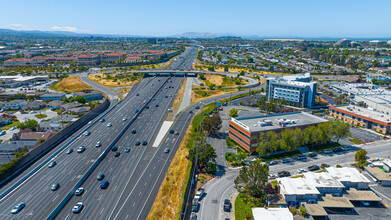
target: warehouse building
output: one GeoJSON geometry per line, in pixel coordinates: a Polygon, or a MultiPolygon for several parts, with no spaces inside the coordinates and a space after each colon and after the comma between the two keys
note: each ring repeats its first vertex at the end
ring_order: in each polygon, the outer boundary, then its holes
{"type": "Polygon", "coordinates": [[[298,128],[303,129],[309,126],[314,126],[328,121],[324,119],[304,112],[292,112],[290,113],[286,113],[266,115],[252,117],[240,118],[231,118],[229,122],[229,137],[236,142],[243,148],[250,152],[256,150],[258,142],[258,138],[262,133],[270,131],[276,132],[280,132],[285,129],[294,129],[298,128]]]}
{"type": "Polygon", "coordinates": [[[365,108],[352,105],[343,105],[339,106],[331,106],[329,109],[329,115],[334,118],[357,126],[369,129],[385,134],[390,134],[391,119],[391,115],[386,114],[365,108]]]}

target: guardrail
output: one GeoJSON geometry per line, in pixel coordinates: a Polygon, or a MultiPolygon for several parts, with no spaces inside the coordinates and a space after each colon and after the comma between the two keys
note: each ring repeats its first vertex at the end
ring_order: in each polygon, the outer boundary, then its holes
{"type": "MultiPolygon", "coordinates": [[[[92,123],[88,126],[79,134],[75,137],[71,139],[71,140],[58,150],[51,156],[27,174],[20,180],[14,184],[4,192],[0,195],[0,200],[4,198],[6,196],[16,188],[22,183],[30,177],[47,163],[51,160],[67,147],[78,138],[86,131],[90,128],[96,123],[113,109],[120,103],[122,102],[122,100],[116,104],[100,117],[94,122],[92,123]]],[[[33,162],[35,162],[35,160],[31,160],[31,161],[27,163],[21,168],[17,171],[14,172],[17,173],[21,170],[28,166],[33,162]]],[[[51,150],[50,148],[37,155],[36,157],[40,157],[47,153],[47,152],[51,150]]],[[[54,145],[59,143],[53,143],[53,145],[54,145]]],[[[7,181],[7,178],[6,180],[3,181],[7,181]]]]}
{"type": "Polygon", "coordinates": [[[119,134],[100,156],[98,158],[94,163],[83,176],[70,191],[66,196],[57,206],[50,215],[45,219],[50,220],[51,220],[55,218],[55,217],[61,210],[66,204],[73,195],[77,188],[79,188],[94,170],[104,158],[111,149],[117,142],[131,125],[137,118],[145,108],[151,101],[165,84],[168,80],[169,78],[166,79],[166,80],[144,105],[143,106],[138,112],[122,130],[119,134]]]}

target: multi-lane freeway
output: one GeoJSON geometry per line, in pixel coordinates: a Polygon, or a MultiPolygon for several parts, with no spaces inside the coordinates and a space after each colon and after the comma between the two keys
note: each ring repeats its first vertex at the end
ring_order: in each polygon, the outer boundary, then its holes
{"type": "MultiPolygon", "coordinates": [[[[145,79],[132,89],[131,94],[129,95],[103,117],[104,122],[99,118],[88,126],[89,136],[77,132],[73,137],[78,137],[51,160],[57,163],[52,169],[47,166],[49,162],[0,200],[0,215],[4,219],[47,219],[53,213],[57,214],[55,219],[145,219],[152,205],[164,176],[189,123],[192,116],[189,109],[185,109],[176,119],[171,128],[179,132],[179,135],[171,134],[166,135],[158,147],[153,147],[152,145],[183,80],[181,77],[156,77],[145,79]],[[82,196],[73,196],[68,200],[66,195],[72,193],[82,178],[98,159],[100,162],[89,176],[81,185],[85,190],[82,196]],[[108,188],[104,190],[99,187],[100,181],[95,178],[100,172],[105,174],[104,180],[108,180],[110,184],[108,188]],[[17,214],[11,215],[11,209],[19,202],[23,202],[27,205],[17,214]],[[84,202],[84,207],[79,214],[72,214],[72,207],[78,202],[84,202]],[[113,151],[107,151],[112,145],[116,145],[121,156],[115,157],[113,151]],[[58,182],[61,186],[55,191],[51,191],[51,187],[54,182],[58,182]],[[82,146],[87,149],[81,153],[76,152],[77,148],[82,146]],[[96,148],[97,141],[101,141],[102,146],[96,148]],[[163,151],[167,146],[171,150],[167,153],[163,151]],[[71,147],[75,151],[71,153],[66,153],[71,147]],[[67,202],[64,208],[60,205],[63,201],[67,202]],[[125,148],[129,148],[130,152],[125,152],[125,148]],[[138,141],[142,143],[137,146],[138,141]],[[60,210],[58,214],[55,210],[60,210]]],[[[34,168],[41,164],[44,160],[52,156],[54,152],[62,147],[72,139],[69,138],[15,179],[1,189],[3,193],[34,168]]],[[[188,59],[194,59],[195,55],[190,56],[185,52],[185,59],[179,59],[173,63],[179,68],[186,65],[188,59]]]]}

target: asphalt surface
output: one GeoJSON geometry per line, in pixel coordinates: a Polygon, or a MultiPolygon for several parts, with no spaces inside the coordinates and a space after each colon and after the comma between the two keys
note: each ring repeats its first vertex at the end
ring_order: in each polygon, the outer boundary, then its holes
{"type": "Polygon", "coordinates": [[[80,74],[80,79],[85,82],[92,86],[93,88],[94,89],[102,92],[106,94],[112,102],[118,101],[118,95],[110,89],[98,83],[93,81],[88,78],[89,72],[85,72],[85,73],[80,74]]]}
{"type": "MultiPolygon", "coordinates": [[[[150,80],[145,80],[137,87],[135,92],[139,92],[141,96],[130,96],[126,98],[105,117],[105,122],[97,122],[89,131],[92,133],[88,136],[82,135],[76,140],[54,159],[58,164],[52,168],[43,167],[11,193],[0,201],[0,206],[1,214],[8,214],[14,205],[22,201],[26,203],[26,207],[14,217],[21,219],[26,218],[41,219],[46,218],[88,169],[99,156],[103,150],[101,149],[113,141],[117,135],[126,125],[128,121],[122,121],[123,117],[132,118],[135,114],[135,109],[140,108],[139,104],[150,97],[154,92],[154,90],[146,87],[150,80]],[[56,191],[50,191],[50,186],[55,182],[60,182],[60,188],[56,191]],[[76,149],[80,146],[84,146],[87,148],[85,152],[77,154],[76,149]],[[102,147],[96,149],[95,144],[98,140],[102,141],[102,147]],[[68,155],[64,153],[68,148],[73,148],[74,152],[68,155]],[[111,127],[106,126],[110,121],[114,125],[111,127]]],[[[1,190],[3,191],[9,187],[5,186],[1,190]]],[[[35,167],[39,162],[32,166],[35,167]]],[[[52,154],[48,154],[45,158],[52,154]]],[[[10,183],[14,183],[17,179],[10,183]]]]}

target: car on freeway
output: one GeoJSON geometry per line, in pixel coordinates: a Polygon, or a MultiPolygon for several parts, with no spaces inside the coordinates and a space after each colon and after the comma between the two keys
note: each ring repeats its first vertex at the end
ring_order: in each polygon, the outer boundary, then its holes
{"type": "Polygon", "coordinates": [[[147,145],[148,144],[147,140],[144,140],[142,143],[143,145],[147,145]]]}
{"type": "Polygon", "coordinates": [[[333,152],[333,150],[326,150],[322,152],[325,154],[332,154],[333,152]]]}
{"type": "Polygon", "coordinates": [[[77,151],[79,153],[80,153],[84,152],[86,148],[83,146],[82,146],[78,148],[77,151]]]}
{"type": "Polygon", "coordinates": [[[139,96],[139,93],[137,93],[136,96],[139,96]]]}
{"type": "Polygon", "coordinates": [[[102,118],[101,117],[100,122],[104,122],[105,120],[106,119],[102,118]]]}
{"type": "Polygon", "coordinates": [[[100,187],[102,189],[106,189],[109,185],[109,181],[108,180],[104,180],[101,184],[100,187]]]}
{"type": "Polygon", "coordinates": [[[115,152],[115,157],[119,157],[120,156],[120,152],[115,152]]]}
{"type": "Polygon", "coordinates": [[[57,182],[56,182],[52,184],[51,191],[56,191],[60,186],[61,185],[57,182]]]}
{"type": "Polygon", "coordinates": [[[127,117],[125,117],[121,120],[126,121],[127,119],[127,117]]]}
{"type": "Polygon", "coordinates": [[[139,112],[138,111],[138,109],[135,109],[135,113],[139,112]]]}
{"type": "Polygon", "coordinates": [[[116,146],[112,146],[111,150],[113,151],[117,151],[118,149],[118,147],[116,146]]]}
{"type": "Polygon", "coordinates": [[[132,134],[136,134],[136,130],[134,128],[131,132],[132,134]]]}
{"type": "Polygon", "coordinates": [[[192,212],[190,218],[190,220],[197,220],[197,216],[196,213],[192,212]]]}
{"type": "Polygon", "coordinates": [[[198,200],[194,199],[192,205],[192,212],[198,212],[199,208],[199,205],[198,200]]]}
{"type": "Polygon", "coordinates": [[[308,169],[310,171],[315,171],[320,169],[319,166],[315,165],[311,165],[313,166],[309,166],[308,169]]]}
{"type": "Polygon", "coordinates": [[[75,195],[77,196],[81,196],[84,192],[84,189],[85,188],[81,187],[79,188],[75,191],[75,195]]]}
{"type": "Polygon", "coordinates": [[[170,149],[169,148],[165,148],[164,151],[164,153],[169,153],[170,149]]]}
{"type": "Polygon", "coordinates": [[[170,97],[172,97],[171,93],[169,96],[170,97]]]}
{"type": "Polygon", "coordinates": [[[291,159],[287,158],[286,158],[282,160],[282,163],[290,163],[291,161],[291,159]]]}
{"type": "Polygon", "coordinates": [[[167,94],[165,97],[166,98],[168,98],[167,94]]]}
{"type": "Polygon", "coordinates": [[[147,104],[146,109],[149,109],[149,106],[147,104]]]}
{"type": "Polygon", "coordinates": [[[286,171],[281,171],[279,172],[278,173],[278,177],[286,177],[290,176],[290,172],[286,171]]]}
{"type": "Polygon", "coordinates": [[[135,144],[135,146],[139,146],[141,144],[140,141],[136,141],[135,144]]]}
{"type": "Polygon", "coordinates": [[[155,99],[157,98],[153,98],[153,101],[157,100],[155,99]]]}
{"type": "Polygon", "coordinates": [[[19,203],[13,207],[12,211],[11,209],[11,214],[16,214],[22,210],[25,206],[25,204],[26,203],[22,202],[20,203],[19,203]]]}
{"type": "Polygon", "coordinates": [[[173,128],[172,130],[171,128],[169,131],[170,134],[173,134],[174,132],[173,128]]]}
{"type": "Polygon", "coordinates": [[[102,145],[101,141],[98,141],[95,146],[98,147],[100,147],[102,145]]]}
{"type": "Polygon", "coordinates": [[[195,109],[200,109],[200,107],[199,106],[195,106],[195,109]]]}
{"type": "Polygon", "coordinates": [[[179,131],[175,131],[175,135],[179,135],[179,131]]]}
{"type": "Polygon", "coordinates": [[[51,161],[48,166],[50,168],[54,167],[56,165],[56,161],[51,161]]]}
{"type": "Polygon", "coordinates": [[[72,212],[75,213],[80,213],[84,206],[82,202],[79,202],[73,207],[72,212]]]}
{"type": "Polygon", "coordinates": [[[297,170],[299,172],[297,173],[302,173],[307,172],[306,169],[301,168],[297,170]]]}
{"type": "Polygon", "coordinates": [[[225,199],[224,201],[223,210],[226,212],[230,212],[231,210],[231,203],[229,199],[225,199]]]}
{"type": "Polygon", "coordinates": [[[125,148],[124,152],[127,153],[131,152],[130,151],[130,148],[125,148]]]}
{"type": "Polygon", "coordinates": [[[112,125],[112,123],[108,123],[107,126],[107,127],[111,127],[112,125]]]}
{"type": "Polygon", "coordinates": [[[314,152],[309,154],[307,155],[312,158],[317,156],[317,153],[314,152]]]}
{"type": "Polygon", "coordinates": [[[159,107],[158,103],[157,105],[156,103],[156,107],[159,107]]]}
{"type": "Polygon", "coordinates": [[[89,131],[85,131],[84,135],[85,133],[85,136],[88,136],[92,133],[89,131]]]}
{"type": "Polygon", "coordinates": [[[193,111],[189,111],[189,114],[193,114],[193,111]]]}
{"type": "Polygon", "coordinates": [[[103,180],[105,176],[103,173],[99,173],[97,177],[97,180],[103,180]]]}
{"type": "Polygon", "coordinates": [[[67,154],[71,154],[73,151],[73,149],[71,148],[67,150],[66,153],[67,154]]]}
{"type": "Polygon", "coordinates": [[[344,146],[341,148],[343,151],[347,151],[351,150],[351,147],[350,146],[344,146]]]}

